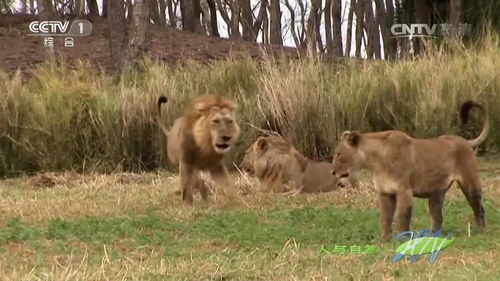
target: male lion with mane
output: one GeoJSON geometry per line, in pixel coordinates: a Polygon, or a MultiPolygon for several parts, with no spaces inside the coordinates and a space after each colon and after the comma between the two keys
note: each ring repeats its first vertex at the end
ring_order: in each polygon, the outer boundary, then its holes
{"type": "Polygon", "coordinates": [[[482,204],[482,193],[478,170],[478,162],[473,148],[485,141],[489,131],[489,125],[488,116],[483,106],[473,101],[468,101],[461,105],[460,115],[463,123],[467,122],[470,109],[476,107],[482,111],[483,126],[480,135],[472,140],[467,140],[459,136],[451,135],[444,135],[430,139],[421,139],[413,138],[403,132],[395,130],[369,133],[361,133],[354,131],[345,131],[342,135],[334,154],[332,174],[340,178],[347,177],[358,170],[365,169],[372,172],[375,188],[379,195],[381,214],[382,239],[389,240],[391,235],[391,226],[394,214],[397,208],[398,226],[398,231],[406,231],[410,229],[413,197],[428,198],[428,205],[431,216],[431,232],[441,229],[443,220],[442,211],[445,194],[455,180],[466,198],[474,213],[476,221],[481,230],[485,227],[485,214],[482,204]]]}
{"type": "Polygon", "coordinates": [[[266,137],[260,136],[247,150],[245,156],[240,166],[244,171],[258,179],[261,186],[261,190],[265,192],[274,192],[279,193],[288,191],[298,189],[303,193],[328,192],[334,190],[339,184],[337,178],[330,173],[332,168],[331,163],[315,161],[310,161],[299,152],[287,141],[281,137],[277,136],[272,136],[266,137]]]}
{"type": "Polygon", "coordinates": [[[235,118],[236,105],[233,101],[214,95],[205,95],[194,98],[185,115],[176,119],[171,129],[167,130],[161,122],[161,105],[167,102],[167,98],[163,96],[158,99],[158,121],[161,129],[167,138],[167,155],[172,163],[179,164],[180,184],[182,195],[182,200],[192,206],[193,200],[193,189],[199,189],[204,200],[208,200],[208,191],[207,187],[200,177],[200,172],[204,171],[209,173],[216,184],[223,187],[225,192],[234,199],[237,195],[235,189],[229,182],[228,173],[224,163],[224,156],[239,138],[240,130],[235,118]]]}

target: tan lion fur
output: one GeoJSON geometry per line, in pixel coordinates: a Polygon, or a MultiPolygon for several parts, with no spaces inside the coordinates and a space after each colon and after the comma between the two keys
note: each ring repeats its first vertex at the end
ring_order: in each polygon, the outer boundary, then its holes
{"type": "MultiPolygon", "coordinates": [[[[223,187],[226,193],[232,197],[237,195],[233,186],[229,182],[227,171],[224,162],[224,156],[239,138],[240,130],[235,117],[236,104],[231,100],[214,95],[203,95],[195,98],[183,116],[176,119],[171,129],[167,130],[161,122],[158,122],[163,132],[167,137],[167,151],[168,157],[172,163],[179,164],[181,183],[182,199],[190,205],[193,201],[193,189],[200,189],[203,199],[207,199],[208,192],[206,186],[200,178],[200,171],[208,172],[216,184],[223,187]]],[[[167,101],[165,97],[161,97],[158,101],[158,114],[161,118],[161,104],[167,101]]]]}
{"type": "Polygon", "coordinates": [[[244,170],[258,179],[261,187],[261,191],[280,193],[289,191],[295,189],[299,189],[303,193],[307,193],[326,192],[334,190],[338,184],[337,178],[331,174],[332,163],[316,161],[310,161],[298,151],[287,141],[281,137],[277,136],[270,136],[268,137],[259,137],[247,150],[244,158],[240,166],[244,170]]]}
{"type": "Polygon", "coordinates": [[[483,106],[473,101],[466,101],[461,108],[461,115],[463,123],[467,122],[469,112],[474,106],[482,111],[483,125],[482,131],[478,137],[472,140],[467,140],[459,136],[451,135],[444,135],[429,139],[420,139],[411,137],[405,133],[397,130],[361,134],[355,131],[347,131],[343,133],[340,141],[335,150],[332,173],[340,178],[350,176],[358,170],[364,169],[372,172],[375,187],[379,194],[381,213],[381,225],[383,238],[389,240],[391,235],[391,227],[394,214],[397,209],[398,225],[398,231],[406,231],[410,229],[413,197],[427,198],[431,216],[431,232],[442,228],[442,210],[445,194],[455,180],[458,184],[473,210],[476,221],[480,228],[485,227],[485,215],[482,203],[482,195],[478,169],[478,163],[473,147],[478,145],[486,139],[489,129],[488,116],[483,106]]]}

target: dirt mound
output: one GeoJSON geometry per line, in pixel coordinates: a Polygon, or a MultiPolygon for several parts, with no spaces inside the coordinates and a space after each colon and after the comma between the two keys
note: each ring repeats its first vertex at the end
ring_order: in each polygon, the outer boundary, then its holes
{"type": "MultiPolygon", "coordinates": [[[[74,37],[74,47],[64,47],[64,37],[54,37],[54,46],[52,50],[44,45],[44,37],[34,36],[28,36],[29,32],[28,26],[30,21],[37,20],[36,16],[16,15],[0,17],[0,70],[11,71],[18,69],[25,71],[35,64],[45,61],[52,56],[65,58],[69,60],[84,59],[109,70],[110,65],[110,57],[108,37],[108,31],[106,20],[101,18],[91,19],[93,30],[91,35],[87,37],[74,37]]],[[[295,48],[267,45],[234,40],[216,38],[173,29],[159,28],[151,26],[151,43],[148,54],[153,58],[168,63],[175,63],[188,59],[192,59],[204,62],[226,58],[230,55],[248,55],[254,58],[262,57],[265,52],[277,57],[297,58],[303,51],[295,48]]]]}

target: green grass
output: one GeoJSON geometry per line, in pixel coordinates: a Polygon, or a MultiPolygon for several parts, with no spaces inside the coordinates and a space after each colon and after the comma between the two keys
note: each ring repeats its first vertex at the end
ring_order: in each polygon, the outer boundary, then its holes
{"type": "MultiPolygon", "coordinates": [[[[400,243],[396,241],[384,242],[380,239],[379,217],[373,187],[363,183],[357,191],[348,189],[324,194],[291,196],[250,193],[245,197],[251,207],[218,207],[216,201],[204,206],[197,198],[194,208],[185,207],[173,193],[177,178],[149,174],[139,175],[61,175],[61,182],[50,188],[39,186],[37,177],[0,181],[0,201],[6,212],[0,216],[0,279],[81,280],[344,280],[496,280],[500,270],[496,261],[500,256],[500,207],[499,194],[500,180],[489,172],[500,167],[497,161],[480,161],[484,186],[487,227],[485,233],[479,233],[473,222],[472,211],[458,188],[452,188],[447,197],[444,209],[444,232],[455,231],[455,243],[442,251],[435,264],[429,264],[427,254],[411,265],[407,258],[397,263],[391,263],[394,251],[400,243]],[[331,251],[337,246],[346,246],[346,254],[326,253],[321,248],[331,251]],[[350,246],[361,246],[361,253],[350,253],[350,246]],[[369,245],[375,245],[376,253],[362,252],[369,245]],[[471,226],[470,237],[468,231],[469,222],[471,226]]],[[[429,219],[426,200],[415,199],[412,227],[415,232],[428,227],[429,219]]]]}

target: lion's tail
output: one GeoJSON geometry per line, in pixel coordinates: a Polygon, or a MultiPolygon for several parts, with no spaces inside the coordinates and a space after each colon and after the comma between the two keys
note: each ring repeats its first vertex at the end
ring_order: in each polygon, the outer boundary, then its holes
{"type": "Polygon", "coordinates": [[[479,146],[480,144],[484,142],[487,137],[489,133],[490,126],[489,125],[489,117],[483,105],[480,104],[474,101],[468,101],[464,102],[461,107],[460,114],[461,119],[463,124],[466,124],[468,120],[470,110],[474,107],[476,107],[480,109],[482,113],[482,119],[483,125],[482,130],[479,136],[474,139],[470,140],[467,140],[469,144],[473,147],[479,146]]]}
{"type": "Polygon", "coordinates": [[[163,103],[167,103],[168,99],[164,96],[160,96],[157,103],[157,121],[159,126],[165,135],[166,136],[168,136],[168,130],[161,121],[161,107],[163,103]]]}

